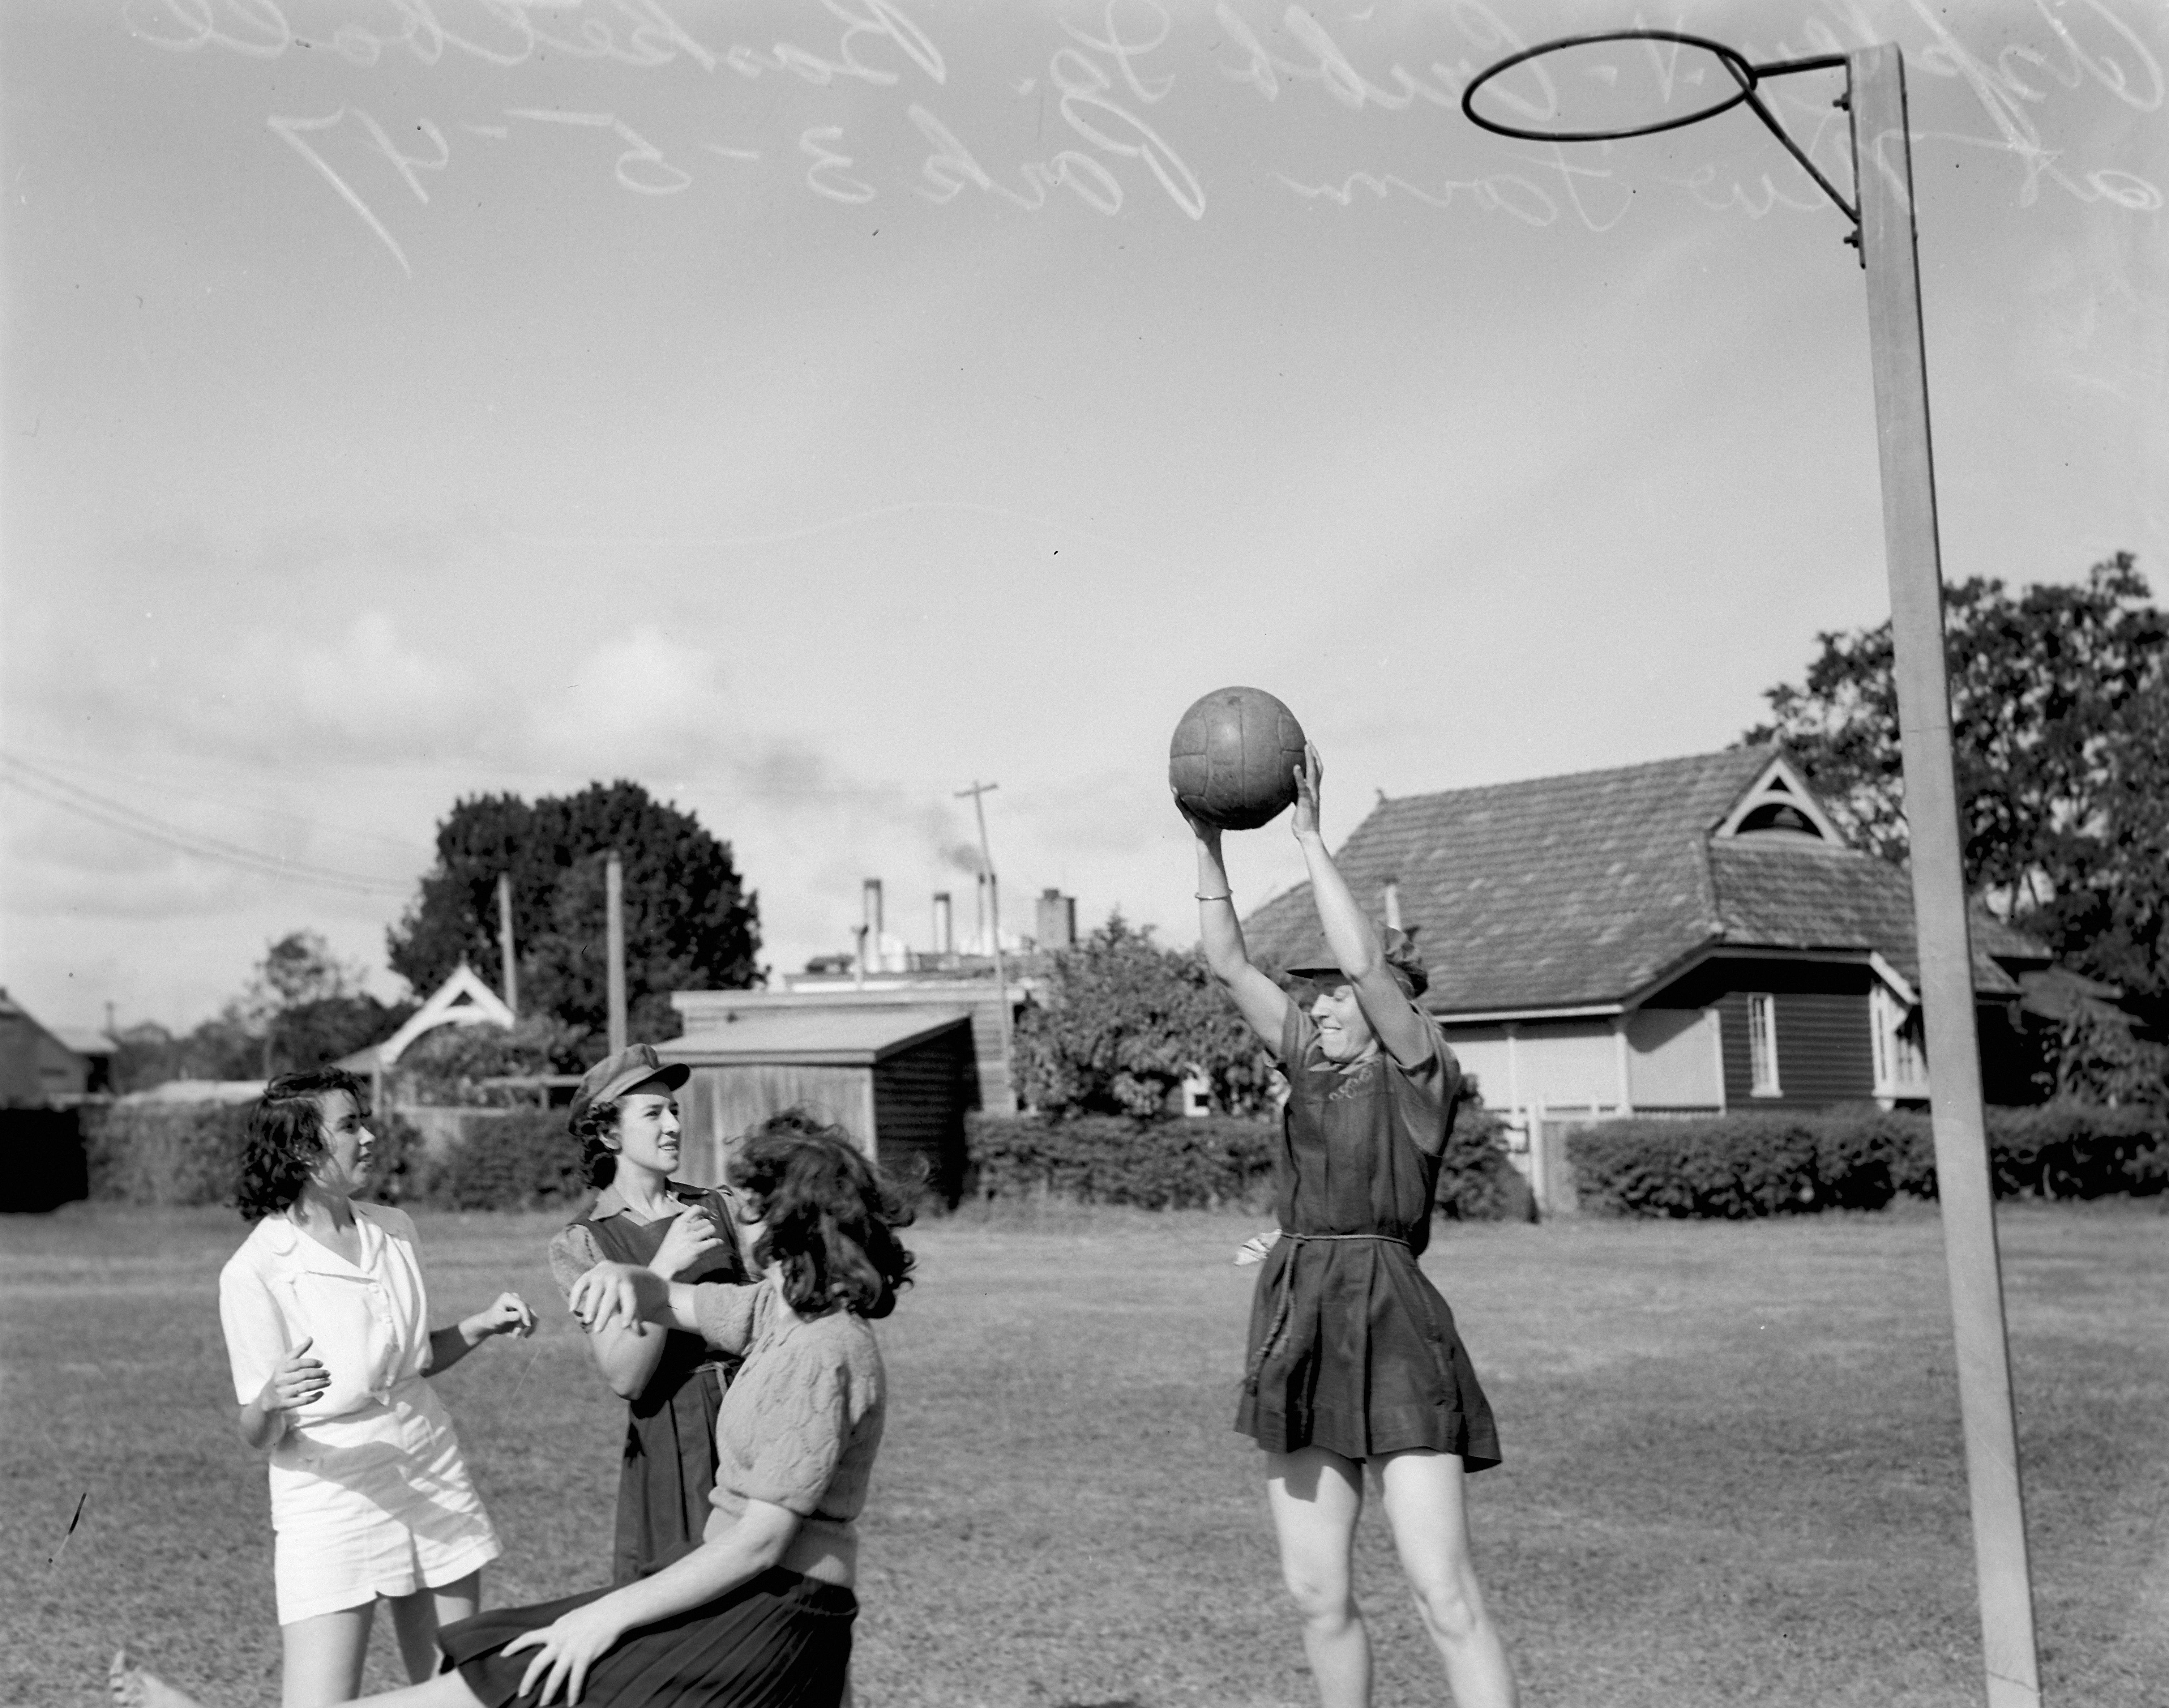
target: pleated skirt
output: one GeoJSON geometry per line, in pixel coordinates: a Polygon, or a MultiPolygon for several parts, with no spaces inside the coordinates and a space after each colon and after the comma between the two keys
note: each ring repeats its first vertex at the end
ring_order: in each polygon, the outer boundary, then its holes
{"type": "Polygon", "coordinates": [[[1501,1454],[1492,1411],[1457,1331],[1452,1311],[1404,1244],[1391,1241],[1304,1244],[1284,1239],[1274,1249],[1259,1278],[1250,1322],[1247,1374],[1234,1427],[1269,1452],[1290,1453],[1314,1445],[1356,1460],[1415,1448],[1455,1454],[1472,1473],[1499,1464],[1501,1454]]]}
{"type": "MultiPolygon", "coordinates": [[[[845,1686],[857,1604],[855,1593],[777,1567],[710,1603],[631,1633],[589,1670],[583,1696],[584,1708],[839,1708],[845,1686]]],[[[536,1651],[504,1655],[504,1644],[610,1592],[599,1589],[536,1605],[489,1609],[443,1628],[439,1637],[446,1670],[456,1669],[486,1708],[513,1704],[536,1651]]]]}

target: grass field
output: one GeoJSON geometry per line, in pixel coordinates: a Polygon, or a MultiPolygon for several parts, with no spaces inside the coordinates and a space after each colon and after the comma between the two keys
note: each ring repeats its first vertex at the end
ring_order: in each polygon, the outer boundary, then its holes
{"type": "MultiPolygon", "coordinates": [[[[1472,1486],[1479,1560],[1534,1708],[1688,1708],[1766,1703],[1935,1708],[1981,1700],[1970,1558],[1938,1229],[1931,1207],[1745,1225],[1594,1222],[1443,1227],[1426,1264],[1452,1303],[1499,1415],[1508,1462],[1472,1486]]],[[[920,1283],[882,1331],[894,1398],[866,1520],[856,1675],[861,1706],[1306,1704],[1314,1699],[1276,1580],[1254,1449],[1229,1430],[1250,1276],[1228,1260],[1255,1220],[1227,1214],[1057,1211],[919,1226],[920,1283]]],[[[117,1637],[216,1705],[274,1703],[277,1659],[264,1470],[233,1437],[215,1303],[216,1271],[244,1230],[229,1214],[73,1208],[55,1217],[0,1219],[5,1380],[0,1456],[0,1700],[49,1708],[88,1707],[117,1637]],[[56,1563],[49,1562],[84,1491],[83,1521],[56,1563]]],[[[2058,1708],[2158,1708],[2169,1694],[2169,1225],[2153,1204],[2006,1208],[2001,1220],[2049,1702],[2058,1708]]],[[[538,1341],[492,1344],[443,1379],[476,1473],[511,1552],[485,1579],[493,1603],[554,1595],[597,1580],[606,1554],[621,1420],[546,1277],[546,1217],[424,1215],[419,1220],[439,1321],[512,1284],[546,1310],[538,1341]]],[[[1384,1705],[1442,1703],[1445,1693],[1397,1583],[1380,1524],[1366,1521],[1361,1561],[1384,1705]]],[[[389,1633],[379,1626],[371,1682],[396,1683],[389,1633]]]]}

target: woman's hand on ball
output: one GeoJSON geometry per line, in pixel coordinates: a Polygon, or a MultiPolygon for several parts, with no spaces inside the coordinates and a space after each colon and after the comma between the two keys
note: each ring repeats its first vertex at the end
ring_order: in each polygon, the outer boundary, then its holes
{"type": "Polygon", "coordinates": [[[1184,803],[1179,791],[1170,785],[1170,794],[1178,811],[1198,841],[1217,849],[1222,835],[1220,827],[1207,823],[1198,817],[1184,803]]]}
{"type": "Polygon", "coordinates": [[[1306,743],[1303,766],[1293,771],[1297,795],[1292,821],[1292,834],[1298,841],[1319,835],[1320,793],[1323,772],[1322,761],[1314,743],[1306,743]]]}

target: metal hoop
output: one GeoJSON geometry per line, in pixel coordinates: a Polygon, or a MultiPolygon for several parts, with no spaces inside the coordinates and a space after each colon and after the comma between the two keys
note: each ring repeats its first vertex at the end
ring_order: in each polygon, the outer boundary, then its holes
{"type": "Polygon", "coordinates": [[[1465,116],[1479,127],[1502,136],[1541,141],[1602,141],[1648,135],[1697,123],[1751,99],[1762,71],[1791,69],[1794,67],[1756,67],[1735,49],[1709,39],[1675,31],[1654,29],[1632,29],[1560,38],[1521,50],[1488,67],[1467,86],[1460,104],[1465,116]],[[1727,100],[1687,115],[1620,129],[1567,131],[1534,129],[1501,123],[1478,114],[1473,103],[1479,90],[1501,73],[1527,61],[1562,50],[1599,42],[1646,39],[1673,42],[1705,51],[1722,61],[1740,88],[1727,100]]]}
{"type": "MultiPolygon", "coordinates": [[[[1857,203],[1847,200],[1787,131],[1760,97],[1757,88],[1762,77],[1831,68],[1846,70],[1850,81],[1849,62],[1843,55],[1828,55],[1756,65],[1725,44],[1690,34],[1659,29],[1635,28],[1560,38],[1519,51],[1494,63],[1469,82],[1460,103],[1464,115],[1474,125],[1493,133],[1523,140],[1558,142],[1606,141],[1650,135],[1695,124],[1745,104],[1855,226],[1848,242],[1857,242],[1861,217],[1857,203]],[[1477,113],[1473,103],[1479,90],[1502,72],[1550,52],[1595,43],[1627,40],[1660,40],[1693,47],[1715,56],[1740,86],[1729,99],[1687,115],[1625,128],[1569,131],[1539,130],[1500,122],[1477,113]]],[[[1849,104],[1850,94],[1838,104],[1849,104]]]]}

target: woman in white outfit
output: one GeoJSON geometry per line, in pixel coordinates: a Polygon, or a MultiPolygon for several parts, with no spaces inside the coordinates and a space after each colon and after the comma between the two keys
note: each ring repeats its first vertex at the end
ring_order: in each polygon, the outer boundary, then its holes
{"type": "Polygon", "coordinates": [[[257,1226],[220,1275],[221,1311],[244,1442],[269,1454],[276,1593],[284,1650],[283,1708],[322,1708],[357,1697],[376,1602],[388,1602],[409,1676],[418,1682],[435,1670],[438,1627],[477,1611],[480,1567],[503,1551],[470,1480],[451,1420],[426,1383],[490,1336],[532,1332],[534,1316],[514,1293],[453,1326],[431,1331],[412,1219],[395,1208],[353,1201],[366,1177],[371,1145],[360,1082],[340,1069],[324,1069],[273,1080],[251,1114],[236,1202],[257,1226]]]}

